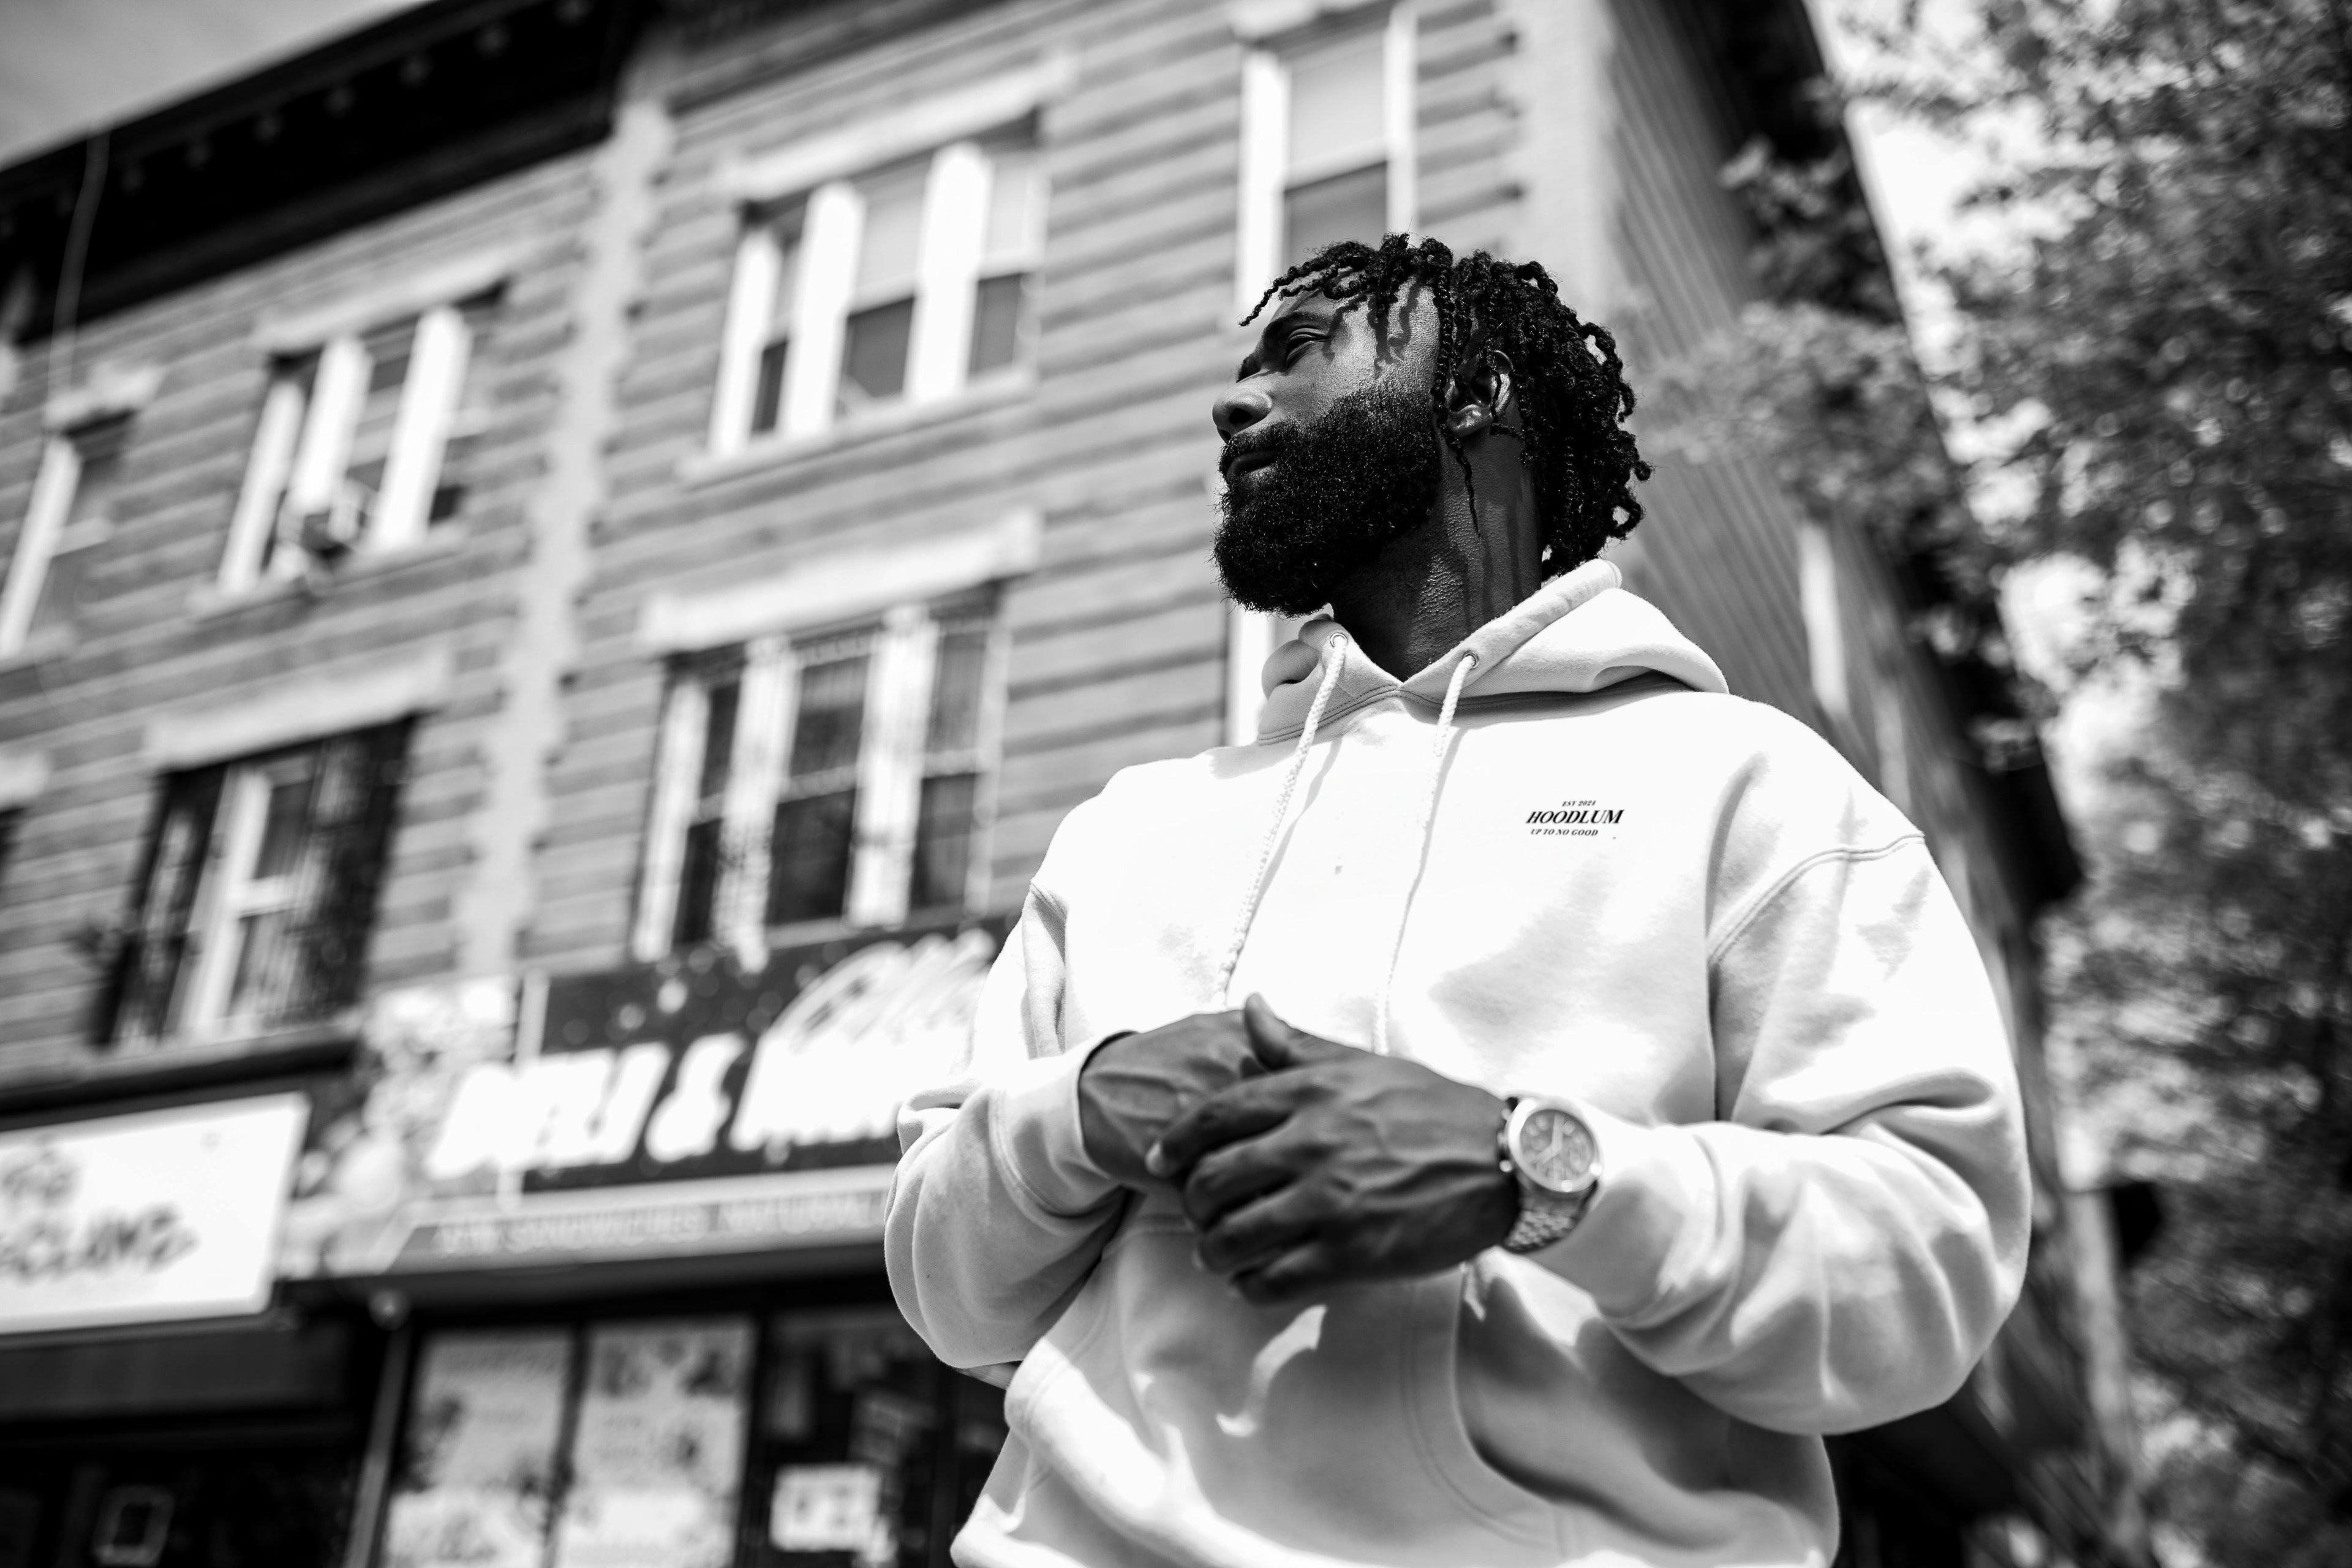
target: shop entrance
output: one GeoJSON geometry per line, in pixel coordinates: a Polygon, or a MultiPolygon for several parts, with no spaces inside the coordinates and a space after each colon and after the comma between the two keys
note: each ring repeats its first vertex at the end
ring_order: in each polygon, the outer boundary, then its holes
{"type": "Polygon", "coordinates": [[[948,1544],[974,1503],[1004,1436],[1001,1393],[940,1366],[885,1299],[786,1308],[711,1303],[640,1313],[593,1310],[558,1319],[420,1325],[375,1562],[386,1568],[948,1568],[948,1544]]]}
{"type": "Polygon", "coordinates": [[[275,1568],[283,1564],[330,1564],[338,1559],[355,1469],[355,1455],[338,1445],[315,1441],[256,1444],[216,1436],[151,1446],[125,1443],[79,1454],[37,1455],[14,1449],[0,1465],[0,1568],[275,1568]]]}

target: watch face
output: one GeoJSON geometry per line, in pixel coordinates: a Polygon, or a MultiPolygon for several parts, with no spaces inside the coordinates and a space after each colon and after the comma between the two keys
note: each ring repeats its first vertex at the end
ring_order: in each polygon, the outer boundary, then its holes
{"type": "Polygon", "coordinates": [[[1597,1152],[1590,1131],[1580,1119],[1566,1110],[1539,1106],[1527,1114],[1514,1149],[1514,1160],[1538,1185],[1564,1192],[1577,1191],[1588,1183],[1596,1163],[1597,1152]]]}

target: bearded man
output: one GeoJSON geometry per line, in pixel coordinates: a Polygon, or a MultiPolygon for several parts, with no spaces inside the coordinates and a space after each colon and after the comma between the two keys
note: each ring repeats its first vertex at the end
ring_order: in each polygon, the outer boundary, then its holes
{"type": "Polygon", "coordinates": [[[1972,939],[1917,830],[1806,727],[1727,693],[1719,670],[1596,555],[1639,520],[1631,394],[1608,333],[1575,317],[1540,268],[1398,237],[1328,248],[1267,290],[1275,309],[1215,411],[1228,491],[1215,559],[1234,599],[1273,612],[1332,611],[1273,656],[1257,743],[1127,770],[1063,824],[984,993],[967,1072],[909,1104],[886,1237],[896,1299],[935,1352],[954,1367],[1010,1370],[1007,1444],[954,1556],[992,1567],[1825,1563],[1835,1549],[1835,1506],[1822,1436],[1884,1423],[1948,1398],[1989,1342],[2021,1286],[2030,1191],[2004,1026],[1972,939]]]}

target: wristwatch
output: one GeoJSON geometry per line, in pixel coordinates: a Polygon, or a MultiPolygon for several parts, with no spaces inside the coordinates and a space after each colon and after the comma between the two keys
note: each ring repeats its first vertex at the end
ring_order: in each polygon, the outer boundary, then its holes
{"type": "Polygon", "coordinates": [[[1591,1130],[1572,1104],[1535,1096],[1510,1098],[1497,1138],[1499,1162],[1504,1172],[1514,1177],[1519,1190],[1519,1213],[1501,1246],[1512,1253],[1528,1253],[1545,1247],[1567,1236],[1582,1217],[1601,1181],[1599,1152],[1591,1130]]]}

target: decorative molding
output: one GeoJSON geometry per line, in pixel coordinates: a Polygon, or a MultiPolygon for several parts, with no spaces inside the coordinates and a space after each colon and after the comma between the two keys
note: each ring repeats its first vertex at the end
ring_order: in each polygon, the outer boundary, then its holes
{"type": "Polygon", "coordinates": [[[721,197],[745,204],[771,201],[812,191],[828,181],[852,175],[1016,121],[1066,93],[1077,79],[1074,54],[1056,49],[1028,68],[876,116],[765,155],[722,159],[713,179],[721,197]]]}
{"type": "Polygon", "coordinates": [[[663,593],[648,598],[640,618],[639,646],[656,655],[698,651],[739,643],[758,636],[793,632],[870,616],[896,606],[929,600],[1032,571],[1042,555],[1042,520],[1036,510],[1024,507],[992,525],[897,546],[843,551],[819,557],[761,581],[695,595],[663,593]]]}
{"type": "Polygon", "coordinates": [[[20,809],[31,804],[46,788],[51,770],[46,752],[17,748],[0,748],[0,811],[20,809]]]}
{"type": "Polygon", "coordinates": [[[257,695],[232,703],[165,714],[149,722],[142,749],[142,763],[155,773],[169,772],[254,755],[285,746],[388,722],[438,706],[446,700],[454,677],[454,662],[447,647],[437,645],[394,663],[373,659],[339,671],[280,683],[257,695]]]}
{"type": "Polygon", "coordinates": [[[1024,364],[968,383],[962,391],[929,403],[902,401],[852,414],[806,436],[761,436],[730,450],[688,452],[678,460],[674,473],[688,487],[716,484],[928,426],[1006,406],[1034,394],[1034,367],[1024,364]]]}
{"type": "Polygon", "coordinates": [[[399,276],[373,289],[341,296],[327,303],[299,310],[269,312],[257,321],[253,336],[255,345],[267,353],[288,353],[311,350],[329,340],[472,297],[497,287],[522,269],[539,245],[520,241],[477,252],[399,276]]]}
{"type": "Polygon", "coordinates": [[[154,400],[163,382],[163,370],[155,365],[103,363],[92,367],[83,384],[50,397],[44,410],[44,426],[52,432],[68,433],[86,425],[138,413],[154,400]]]}
{"type": "Polygon", "coordinates": [[[1386,4],[1390,0],[1233,0],[1226,7],[1227,22],[1235,38],[1252,45],[1266,45],[1285,40],[1327,25],[1349,23],[1386,4]]]}

